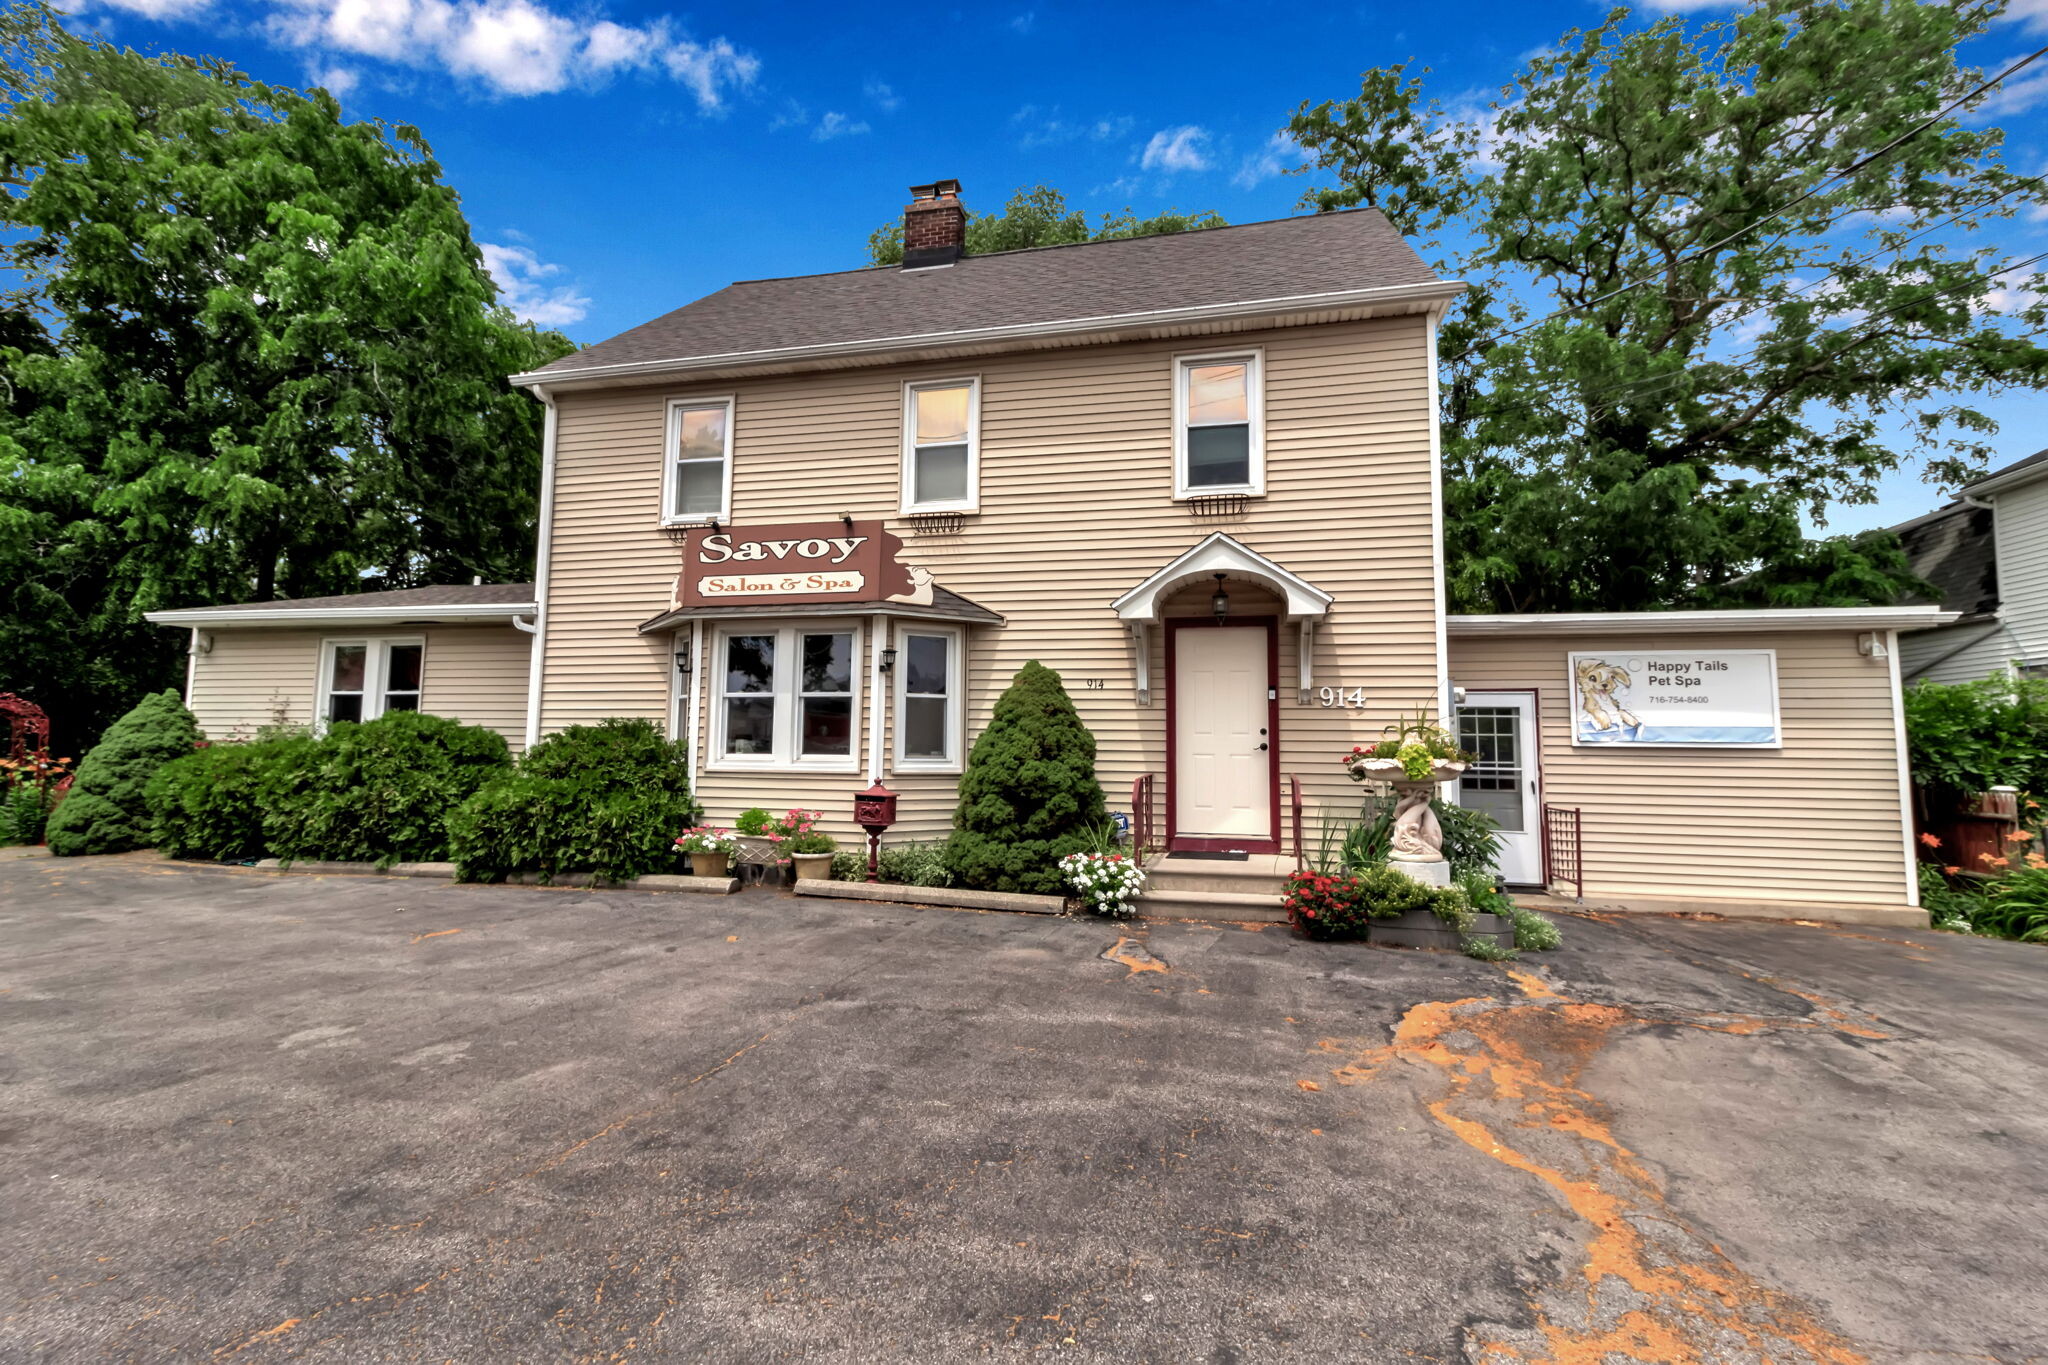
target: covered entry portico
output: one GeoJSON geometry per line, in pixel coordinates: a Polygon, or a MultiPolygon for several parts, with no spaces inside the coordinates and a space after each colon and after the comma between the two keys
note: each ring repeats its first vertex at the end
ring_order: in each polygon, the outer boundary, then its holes
{"type": "Polygon", "coordinates": [[[1139,704],[1153,705],[1152,631],[1163,630],[1166,784],[1164,804],[1167,848],[1179,852],[1277,853],[1280,847],[1282,749],[1279,651],[1285,646],[1297,650],[1296,682],[1304,697],[1312,682],[1313,628],[1329,613],[1332,597],[1224,533],[1217,532],[1152,575],[1112,604],[1130,633],[1139,704]]]}

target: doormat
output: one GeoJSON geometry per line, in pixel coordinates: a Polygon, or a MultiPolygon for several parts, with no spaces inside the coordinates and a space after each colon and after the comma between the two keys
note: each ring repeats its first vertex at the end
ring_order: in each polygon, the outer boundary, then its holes
{"type": "Polygon", "coordinates": [[[1247,861],[1249,856],[1247,852],[1239,851],[1176,851],[1167,855],[1168,860],[1198,860],[1247,861]]]}

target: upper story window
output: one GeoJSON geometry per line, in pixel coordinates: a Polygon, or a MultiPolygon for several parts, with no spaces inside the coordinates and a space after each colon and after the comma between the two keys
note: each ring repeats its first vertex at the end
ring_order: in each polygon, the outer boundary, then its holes
{"type": "Polygon", "coordinates": [[[1263,493],[1263,355],[1255,351],[1177,357],[1175,373],[1175,497],[1193,497],[1219,493],[1263,493]]]}
{"type": "Polygon", "coordinates": [[[850,770],[858,764],[855,725],[858,703],[860,631],[847,626],[799,626],[734,628],[717,634],[713,648],[715,767],[803,767],[850,770]]]}
{"type": "Polygon", "coordinates": [[[421,702],[424,644],[418,639],[329,640],[323,644],[317,714],[322,725],[335,721],[366,722],[391,711],[419,711],[421,702]]]}
{"type": "Polygon", "coordinates": [[[664,524],[730,520],[731,456],[734,401],[730,398],[673,401],[668,406],[662,519],[664,524]]]}
{"type": "Polygon", "coordinates": [[[901,506],[903,513],[976,510],[978,499],[978,451],[979,379],[970,378],[906,384],[901,506]]]}

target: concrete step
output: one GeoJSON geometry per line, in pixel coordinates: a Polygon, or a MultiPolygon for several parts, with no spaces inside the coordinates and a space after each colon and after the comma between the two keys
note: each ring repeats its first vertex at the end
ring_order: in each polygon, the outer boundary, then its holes
{"type": "Polygon", "coordinates": [[[1285,914],[1279,894],[1201,891],[1158,891],[1149,885],[1136,902],[1137,912],[1145,916],[1239,922],[1250,921],[1284,921],[1285,914]]]}
{"type": "Polygon", "coordinates": [[[1155,857],[1146,866],[1148,892],[1207,892],[1223,894],[1270,894],[1276,898],[1284,893],[1284,878],[1293,867],[1291,860],[1274,855],[1256,855],[1243,862],[1165,857],[1155,857]]]}

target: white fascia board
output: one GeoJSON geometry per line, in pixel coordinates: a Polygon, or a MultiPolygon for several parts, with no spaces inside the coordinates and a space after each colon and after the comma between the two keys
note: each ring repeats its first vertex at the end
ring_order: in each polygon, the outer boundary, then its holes
{"type": "Polygon", "coordinates": [[[1553,635],[1591,633],[1692,634],[1720,632],[1788,632],[1817,630],[1915,630],[1947,625],[1962,614],[1932,606],[1900,607],[1777,609],[1697,611],[1475,615],[1452,615],[1447,618],[1448,633],[1455,636],[1513,635],[1553,635]]]}
{"type": "Polygon", "coordinates": [[[2048,460],[1994,475],[1972,484],[1964,485],[1959,494],[1966,500],[1978,499],[1986,495],[2007,491],[2048,477],[2048,460]]]}
{"type": "Polygon", "coordinates": [[[320,626],[408,623],[432,624],[509,622],[536,613],[537,604],[529,603],[465,606],[338,608],[265,608],[243,609],[203,608],[178,609],[143,613],[145,621],[168,626],[266,626],[297,625],[320,626]]]}
{"type": "Polygon", "coordinates": [[[1125,622],[1149,622],[1158,620],[1161,601],[1182,586],[1219,572],[1260,581],[1279,589],[1286,601],[1289,619],[1318,618],[1326,614],[1334,599],[1311,583],[1247,547],[1224,532],[1215,532],[1110,604],[1125,622]]]}
{"type": "Polygon", "coordinates": [[[1468,287],[1462,280],[1352,290],[980,328],[914,334],[569,369],[525,372],[509,377],[513,386],[572,386],[587,381],[684,373],[697,370],[869,355],[883,356],[899,351],[930,347],[1094,333],[1155,324],[1180,324],[1364,304],[1409,302],[1446,304],[1468,287]]]}

